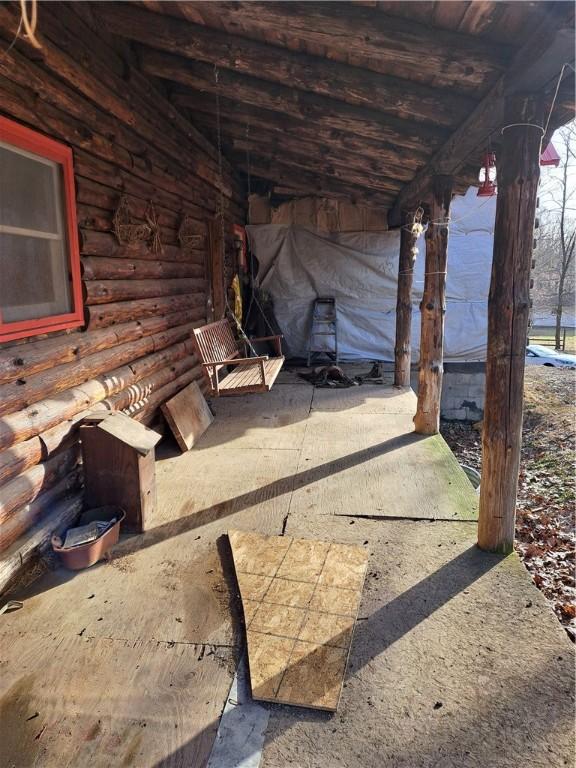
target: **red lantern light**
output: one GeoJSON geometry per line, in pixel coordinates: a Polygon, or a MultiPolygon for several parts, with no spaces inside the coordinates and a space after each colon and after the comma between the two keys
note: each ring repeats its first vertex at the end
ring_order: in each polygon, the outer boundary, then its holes
{"type": "Polygon", "coordinates": [[[496,160],[495,153],[491,151],[485,151],[483,158],[483,163],[479,174],[480,186],[478,190],[477,196],[484,197],[489,197],[493,196],[497,193],[496,174],[496,160]]]}

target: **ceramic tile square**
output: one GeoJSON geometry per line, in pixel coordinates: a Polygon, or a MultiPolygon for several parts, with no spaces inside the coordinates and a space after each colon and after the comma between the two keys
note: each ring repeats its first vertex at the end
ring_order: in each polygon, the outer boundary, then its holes
{"type": "Polygon", "coordinates": [[[350,644],[355,620],[353,617],[322,613],[313,613],[309,612],[301,628],[298,636],[300,640],[321,645],[335,646],[347,649],[350,644]]]}
{"type": "Polygon", "coordinates": [[[240,571],[236,571],[236,574],[242,600],[247,599],[260,601],[268,589],[272,581],[272,577],[258,575],[251,573],[247,573],[240,571]]]}
{"type": "Polygon", "coordinates": [[[310,610],[355,617],[357,613],[361,595],[360,590],[326,586],[318,583],[315,590],[312,598],[308,606],[310,610]]]}
{"type": "Polygon", "coordinates": [[[274,578],[270,586],[263,599],[266,602],[275,603],[303,608],[308,605],[313,594],[315,585],[312,583],[308,583],[280,578],[274,578]]]}
{"type": "Polygon", "coordinates": [[[305,612],[303,609],[267,603],[261,603],[253,618],[250,627],[252,630],[263,633],[293,638],[297,638],[305,616],[305,612]]]}
{"type": "Polygon", "coordinates": [[[295,645],[276,697],[277,701],[294,705],[331,710],[336,710],[341,692],[348,651],[344,649],[307,643],[298,641],[295,645]]]}
{"type": "Polygon", "coordinates": [[[234,564],[237,571],[243,571],[261,575],[274,576],[292,541],[291,537],[266,536],[242,531],[229,531],[228,535],[233,551],[234,564]]]}
{"type": "Polygon", "coordinates": [[[275,696],[290,658],[294,644],[294,640],[259,633],[248,629],[247,637],[250,676],[253,698],[273,700],[275,696]]]}

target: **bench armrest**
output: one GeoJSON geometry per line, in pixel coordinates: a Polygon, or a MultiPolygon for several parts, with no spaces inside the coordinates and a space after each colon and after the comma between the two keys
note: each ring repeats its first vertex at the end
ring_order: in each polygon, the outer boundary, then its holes
{"type": "Polygon", "coordinates": [[[281,340],[283,339],[283,335],[279,334],[280,335],[275,335],[262,337],[252,338],[250,340],[251,342],[268,341],[274,341],[274,345],[277,353],[280,357],[282,354],[281,340]]]}
{"type": "Polygon", "coordinates": [[[208,367],[212,367],[226,365],[248,365],[262,362],[268,360],[269,356],[265,355],[265,356],[252,357],[246,358],[234,358],[215,361],[205,362],[201,365],[208,367]]]}

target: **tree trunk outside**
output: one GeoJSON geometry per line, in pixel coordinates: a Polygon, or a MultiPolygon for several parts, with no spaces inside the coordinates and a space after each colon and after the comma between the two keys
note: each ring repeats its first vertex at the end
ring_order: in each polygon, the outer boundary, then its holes
{"type": "Polygon", "coordinates": [[[482,549],[503,553],[512,552],[515,532],[515,511],[521,444],[525,351],[529,314],[529,293],[534,219],[540,171],[541,131],[536,127],[543,122],[543,103],[534,96],[514,96],[509,99],[506,110],[506,128],[497,161],[498,175],[498,191],[492,271],[488,309],[488,341],[486,371],[486,397],[483,432],[482,476],[478,533],[478,544],[482,549]]]}
{"type": "Polygon", "coordinates": [[[426,246],[425,277],[423,297],[420,307],[421,311],[421,330],[419,375],[417,412],[414,418],[415,431],[421,434],[430,435],[439,433],[440,412],[443,372],[443,345],[448,234],[448,220],[452,191],[452,179],[448,176],[436,176],[433,180],[433,189],[430,210],[430,219],[425,238],[426,246]]]}
{"type": "Polygon", "coordinates": [[[564,283],[564,275],[562,274],[560,278],[558,291],[556,312],[555,335],[555,350],[562,350],[562,325],[563,305],[564,283]]]}

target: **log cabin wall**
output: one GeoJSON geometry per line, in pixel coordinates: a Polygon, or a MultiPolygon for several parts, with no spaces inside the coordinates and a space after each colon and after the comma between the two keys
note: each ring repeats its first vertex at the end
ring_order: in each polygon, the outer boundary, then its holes
{"type": "Polygon", "coordinates": [[[38,28],[42,49],[38,52],[22,40],[8,50],[19,22],[16,5],[0,5],[0,114],[73,147],[86,325],[81,330],[40,336],[0,345],[0,590],[21,563],[46,542],[53,528],[72,519],[79,509],[82,479],[76,426],[85,411],[95,407],[121,410],[148,424],[153,420],[160,404],[201,374],[190,340],[191,328],[206,321],[207,303],[206,261],[208,254],[207,226],[224,204],[227,230],[233,222],[244,223],[243,192],[225,160],[221,171],[216,150],[165,98],[160,90],[139,72],[127,50],[101,36],[86,4],[41,4],[38,28]],[[135,220],[143,222],[150,200],[155,207],[163,249],[160,254],[144,242],[121,246],[113,233],[113,215],[121,197],[125,195],[135,220]],[[197,234],[192,247],[180,248],[177,229],[186,215],[188,231],[197,234]]]}

